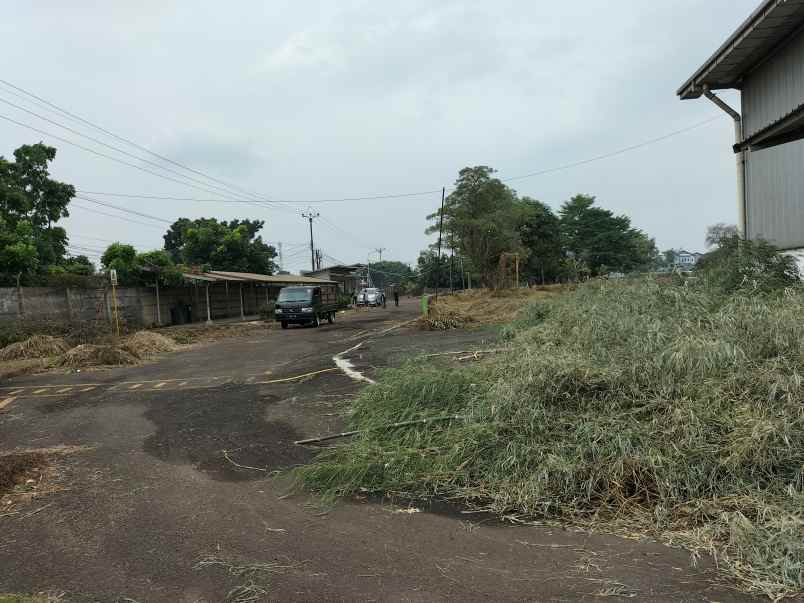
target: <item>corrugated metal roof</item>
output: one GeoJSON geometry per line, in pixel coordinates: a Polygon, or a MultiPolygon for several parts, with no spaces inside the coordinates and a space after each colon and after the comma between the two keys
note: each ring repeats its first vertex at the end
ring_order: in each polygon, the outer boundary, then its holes
{"type": "Polygon", "coordinates": [[[222,271],[208,271],[207,275],[218,277],[223,280],[248,281],[281,284],[328,284],[334,282],[332,281],[305,276],[288,274],[289,275],[266,275],[262,274],[222,271]]]}
{"type": "Polygon", "coordinates": [[[224,271],[210,271],[202,274],[196,274],[188,273],[183,275],[186,279],[208,282],[255,282],[281,285],[308,284],[331,284],[335,282],[311,277],[290,274],[284,275],[268,275],[252,273],[248,273],[224,271]]]}
{"type": "Polygon", "coordinates": [[[804,0],[765,0],[754,12],[698,70],[676,92],[683,99],[700,98],[704,84],[713,89],[737,88],[745,74],[761,62],[781,44],[804,25],[804,0]]]}

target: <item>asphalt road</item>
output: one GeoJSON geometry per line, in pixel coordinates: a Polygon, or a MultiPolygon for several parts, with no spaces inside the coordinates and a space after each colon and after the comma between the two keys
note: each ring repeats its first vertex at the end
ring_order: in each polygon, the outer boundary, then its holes
{"type": "Polygon", "coordinates": [[[363,343],[346,356],[365,375],[415,352],[465,349],[488,344],[488,332],[424,333],[399,325],[415,316],[418,305],[406,299],[402,307],[361,311],[318,329],[268,330],[252,337],[227,340],[164,356],[157,362],[137,367],[63,375],[50,374],[16,379],[0,390],[0,449],[83,446],[77,453],[53,456],[49,493],[19,506],[19,512],[0,516],[0,593],[66,592],[66,601],[200,602],[268,600],[287,601],[511,601],[576,600],[615,596],[647,601],[729,601],[746,599],[715,583],[711,563],[703,561],[693,568],[688,553],[656,544],[543,527],[506,526],[455,513],[418,512],[388,504],[356,500],[326,507],[314,498],[292,493],[282,470],[311,460],[314,451],[292,444],[295,439],[341,430],[344,402],[364,385],[334,367],[333,355],[363,343]]]}

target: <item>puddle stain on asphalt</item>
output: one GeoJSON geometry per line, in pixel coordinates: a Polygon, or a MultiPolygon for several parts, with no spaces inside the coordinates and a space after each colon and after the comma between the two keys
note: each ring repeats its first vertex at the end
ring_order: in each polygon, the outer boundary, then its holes
{"type": "Polygon", "coordinates": [[[292,443],[301,436],[291,425],[283,421],[265,421],[265,408],[280,398],[273,395],[258,395],[252,387],[229,387],[222,390],[201,390],[178,398],[171,396],[168,404],[166,394],[157,393],[151,398],[144,416],[156,425],[156,432],[143,441],[143,451],[159,459],[176,464],[191,464],[214,479],[225,481],[245,481],[265,478],[267,472],[285,469],[309,462],[313,456],[312,452],[292,443]],[[240,465],[264,469],[265,471],[237,467],[232,460],[240,465]],[[225,458],[224,451],[228,451],[230,459],[225,458]]]}

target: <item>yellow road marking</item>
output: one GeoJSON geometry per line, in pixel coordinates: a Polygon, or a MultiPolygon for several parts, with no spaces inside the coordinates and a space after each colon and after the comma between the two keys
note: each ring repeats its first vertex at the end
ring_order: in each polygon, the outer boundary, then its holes
{"type": "Polygon", "coordinates": [[[303,374],[285,378],[266,381],[255,382],[255,384],[268,384],[286,382],[298,380],[307,377],[317,375],[323,373],[341,370],[336,367],[331,367],[333,368],[328,368],[303,374]]]}
{"type": "Polygon", "coordinates": [[[17,390],[9,392],[8,393],[9,396],[15,396],[21,393],[22,392],[24,392],[24,389],[17,389],[17,390]]]}
{"type": "Polygon", "coordinates": [[[32,393],[37,394],[41,394],[49,390],[47,389],[49,388],[44,388],[36,390],[32,393]]]}
{"type": "Polygon", "coordinates": [[[127,389],[132,390],[137,389],[142,387],[145,384],[141,383],[137,383],[132,385],[127,389]]]}
{"type": "Polygon", "coordinates": [[[11,404],[16,398],[14,397],[10,397],[3,400],[0,400],[0,410],[1,410],[11,404]]]}
{"type": "Polygon", "coordinates": [[[69,392],[72,388],[73,387],[65,387],[55,392],[58,394],[69,392]]]}

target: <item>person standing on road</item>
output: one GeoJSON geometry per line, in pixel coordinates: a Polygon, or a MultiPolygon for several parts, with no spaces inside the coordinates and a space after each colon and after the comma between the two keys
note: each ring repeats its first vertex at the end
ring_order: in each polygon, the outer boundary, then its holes
{"type": "Polygon", "coordinates": [[[393,293],[395,306],[398,307],[399,305],[399,293],[397,289],[396,290],[395,288],[393,293]]]}

